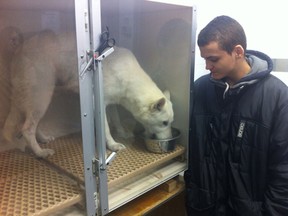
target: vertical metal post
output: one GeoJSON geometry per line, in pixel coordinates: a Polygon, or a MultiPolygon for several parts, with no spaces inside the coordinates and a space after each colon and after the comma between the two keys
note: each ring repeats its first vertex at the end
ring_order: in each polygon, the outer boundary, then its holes
{"type": "MultiPolygon", "coordinates": [[[[193,101],[194,91],[193,93],[194,84],[195,64],[196,40],[197,19],[197,7],[194,5],[193,4],[192,11],[192,17],[191,23],[192,21],[191,44],[191,59],[190,78],[190,88],[189,107],[189,135],[188,133],[189,138],[188,138],[190,141],[190,136],[193,134],[192,131],[191,117],[192,113],[193,101]]],[[[189,164],[188,159],[189,149],[189,145],[187,145],[186,157],[187,159],[187,169],[189,164]]]]}
{"type": "MultiPolygon", "coordinates": [[[[92,161],[95,156],[95,138],[94,121],[93,98],[93,78],[92,73],[86,73],[85,76],[79,78],[80,103],[81,109],[82,140],[83,148],[83,154],[85,186],[86,204],[86,208],[87,216],[92,216],[96,215],[97,205],[97,201],[95,201],[95,195],[97,191],[97,184],[96,179],[93,172],[93,165],[92,161]]],[[[86,71],[87,67],[87,50],[90,50],[90,42],[88,12],[88,2],[75,0],[75,11],[76,33],[77,46],[78,66],[78,71],[86,71]]]]}
{"type": "MultiPolygon", "coordinates": [[[[96,172],[98,186],[97,189],[97,201],[99,202],[98,211],[99,215],[104,215],[108,213],[109,210],[108,205],[108,189],[107,182],[108,182],[105,158],[106,152],[106,147],[105,124],[105,113],[103,79],[102,70],[102,66],[101,61],[96,61],[93,65],[94,102],[94,119],[96,138],[96,156],[95,161],[97,165],[97,174],[96,172]]],[[[89,9],[90,27],[90,40],[92,55],[91,57],[94,58],[95,54],[94,52],[98,46],[99,40],[99,36],[101,32],[101,19],[100,0],[88,0],[89,9]]]]}
{"type": "Polygon", "coordinates": [[[98,38],[101,32],[100,0],[95,0],[79,1],[75,0],[75,14],[76,24],[77,46],[78,61],[79,69],[79,82],[80,92],[81,114],[83,149],[85,186],[86,202],[86,210],[88,216],[101,215],[108,213],[108,200],[107,177],[105,158],[105,150],[106,150],[104,117],[105,111],[103,96],[103,83],[101,62],[94,64],[90,67],[90,63],[94,63],[94,51],[98,44],[98,38]],[[87,71],[88,68],[93,68],[92,71],[87,71]]]}
{"type": "Polygon", "coordinates": [[[105,155],[106,153],[106,147],[105,124],[105,111],[103,87],[103,82],[102,65],[101,61],[97,61],[95,66],[94,79],[94,97],[95,95],[94,102],[95,106],[94,110],[96,131],[96,144],[98,167],[98,174],[97,172],[99,186],[98,190],[99,194],[99,204],[101,214],[104,215],[108,213],[108,188],[107,184],[108,180],[107,178],[106,161],[105,155]]]}

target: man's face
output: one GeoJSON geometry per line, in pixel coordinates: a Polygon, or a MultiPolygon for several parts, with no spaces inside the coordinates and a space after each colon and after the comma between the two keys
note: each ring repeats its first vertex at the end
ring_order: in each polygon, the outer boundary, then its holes
{"type": "Polygon", "coordinates": [[[220,48],[219,47],[217,42],[211,42],[207,45],[202,47],[198,47],[200,48],[201,57],[205,59],[206,65],[206,69],[210,71],[212,77],[215,79],[219,80],[223,78],[232,78],[235,74],[235,66],[236,62],[235,53],[230,54],[220,48]]]}

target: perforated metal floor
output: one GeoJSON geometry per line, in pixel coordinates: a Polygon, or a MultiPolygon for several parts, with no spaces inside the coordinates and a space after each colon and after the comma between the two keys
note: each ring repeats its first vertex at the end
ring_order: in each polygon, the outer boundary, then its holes
{"type": "MultiPolygon", "coordinates": [[[[146,150],[144,143],[139,140],[130,139],[132,140],[125,140],[126,149],[122,150],[118,152],[116,157],[113,161],[108,167],[107,174],[108,172],[108,186],[111,187],[130,178],[151,168],[162,164],[184,153],[184,147],[177,145],[174,151],[168,153],[162,154],[152,153],[146,150]]],[[[84,181],[84,169],[82,153],[82,141],[80,135],[76,134],[69,136],[58,139],[56,142],[52,142],[44,146],[54,149],[56,153],[51,157],[46,158],[50,163],[64,171],[68,172],[68,174],[73,176],[83,183],[84,181]]]]}
{"type": "MultiPolygon", "coordinates": [[[[55,150],[55,154],[44,160],[39,160],[29,154],[18,151],[9,151],[0,153],[0,215],[46,215],[74,204],[83,200],[83,192],[79,186],[68,180],[67,176],[71,177],[84,185],[84,172],[81,134],[74,134],[60,138],[48,144],[45,144],[45,148],[51,148],[55,150]],[[62,173],[55,172],[54,167],[62,173]],[[60,174],[67,174],[65,176],[60,174]]],[[[108,168],[108,186],[112,187],[148,170],[153,167],[160,165],[183,154],[184,152],[184,147],[178,145],[174,151],[163,154],[156,154],[148,152],[142,142],[132,140],[128,143],[125,143],[127,148],[119,152],[116,157],[108,168]]]]}
{"type": "Polygon", "coordinates": [[[0,215],[11,216],[36,215],[48,215],[58,211],[59,209],[67,207],[80,202],[83,198],[83,191],[80,190],[78,186],[74,184],[66,178],[48,167],[33,157],[28,154],[16,150],[14,151],[0,152],[0,215]]]}

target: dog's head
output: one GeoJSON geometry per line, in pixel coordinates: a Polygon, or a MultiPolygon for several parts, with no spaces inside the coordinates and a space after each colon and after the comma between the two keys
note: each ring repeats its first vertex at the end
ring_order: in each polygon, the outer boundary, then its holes
{"type": "Polygon", "coordinates": [[[173,122],[174,118],[174,114],[172,104],[170,100],[170,95],[169,91],[164,91],[163,93],[163,97],[160,98],[155,101],[154,101],[145,109],[143,109],[141,114],[142,115],[138,116],[138,121],[140,121],[144,127],[145,129],[145,133],[146,137],[157,139],[163,139],[170,138],[172,137],[171,126],[172,121],[173,122]]]}

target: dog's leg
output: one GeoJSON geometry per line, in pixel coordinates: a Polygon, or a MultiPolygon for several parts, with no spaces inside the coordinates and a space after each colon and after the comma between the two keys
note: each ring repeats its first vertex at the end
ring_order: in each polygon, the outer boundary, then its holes
{"type": "MultiPolygon", "coordinates": [[[[39,85],[35,88],[38,89],[37,95],[34,95],[35,98],[31,100],[31,106],[27,106],[25,112],[25,121],[21,131],[24,137],[28,144],[35,154],[39,157],[46,157],[55,153],[52,149],[42,149],[39,145],[37,139],[42,139],[43,143],[53,139],[54,138],[48,138],[42,134],[38,129],[39,122],[43,117],[46,112],[51,101],[54,90],[54,83],[50,80],[48,83],[47,79],[45,84],[39,85]]],[[[48,72],[52,73],[52,69],[48,72]]],[[[26,100],[30,100],[27,97],[26,100]]]]}
{"type": "MultiPolygon", "coordinates": [[[[34,86],[35,89],[38,89],[37,94],[33,94],[34,98],[29,99],[29,94],[25,95],[25,101],[31,101],[25,107],[25,120],[21,132],[26,141],[29,146],[38,157],[46,157],[55,153],[52,149],[42,149],[39,145],[37,139],[45,138],[47,137],[42,136],[41,131],[39,134],[38,127],[39,123],[45,114],[51,101],[54,90],[54,85],[52,80],[48,81],[46,78],[46,83],[43,83],[35,85],[34,86]]],[[[52,69],[48,72],[52,73],[52,69]]]]}
{"type": "Polygon", "coordinates": [[[40,120],[40,116],[36,115],[33,115],[31,112],[31,115],[27,116],[27,117],[23,126],[22,130],[22,134],[25,139],[35,154],[36,155],[39,157],[46,157],[54,154],[54,150],[50,149],[42,149],[37,142],[35,134],[36,134],[36,129],[38,124],[40,120]]]}
{"type": "Polygon", "coordinates": [[[107,145],[108,149],[110,149],[112,151],[118,151],[126,148],[125,145],[122,144],[115,141],[112,136],[110,132],[110,130],[109,125],[107,119],[107,115],[105,111],[105,132],[107,145]]]}
{"type": "Polygon", "coordinates": [[[38,79],[36,80],[28,80],[29,84],[19,92],[21,90],[17,89],[18,93],[17,92],[18,97],[15,97],[19,100],[17,104],[21,104],[22,113],[24,114],[24,123],[21,129],[21,132],[27,144],[38,157],[46,157],[53,154],[55,152],[51,149],[42,149],[39,145],[37,139],[47,138],[43,136],[41,138],[41,133],[37,132],[38,126],[40,121],[43,117],[46,112],[51,101],[54,90],[55,84],[54,78],[53,74],[55,74],[55,69],[48,64],[46,66],[43,62],[43,68],[30,67],[30,70],[25,70],[26,76],[28,77],[28,72],[34,71],[34,74],[38,73],[46,75],[45,80],[38,79]]]}

